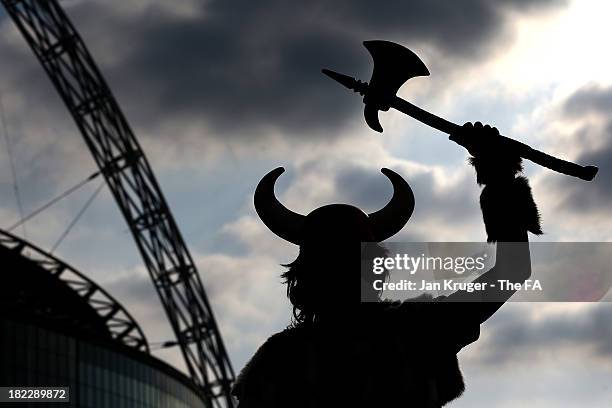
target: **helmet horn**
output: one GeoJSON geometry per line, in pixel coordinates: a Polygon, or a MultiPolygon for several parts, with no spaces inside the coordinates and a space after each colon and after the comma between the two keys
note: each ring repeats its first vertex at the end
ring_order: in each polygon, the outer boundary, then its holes
{"type": "Polygon", "coordinates": [[[385,207],[375,212],[368,215],[371,229],[375,242],[380,242],[398,233],[408,221],[413,213],[415,202],[413,191],[407,182],[398,174],[384,167],[381,171],[392,183],[394,192],[391,199],[385,207]]]}
{"type": "Polygon", "coordinates": [[[265,225],[274,233],[285,240],[297,245],[301,244],[305,216],[294,212],[285,207],[276,197],[274,191],[274,187],[277,179],[284,171],[284,167],[279,167],[266,174],[261,180],[256,189],[254,197],[254,204],[257,213],[265,225]]]}

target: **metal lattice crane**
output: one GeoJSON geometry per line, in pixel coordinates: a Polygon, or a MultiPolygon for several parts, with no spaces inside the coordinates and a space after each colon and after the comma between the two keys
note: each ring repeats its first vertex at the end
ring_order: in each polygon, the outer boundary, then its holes
{"type": "Polygon", "coordinates": [[[202,387],[211,407],[233,407],[230,390],[234,374],[210,305],[196,267],[148,162],[124,115],[81,38],[56,0],[0,0],[47,73],[71,114],[104,177],[128,224],[175,334],[187,367],[194,382],[202,387]]]}

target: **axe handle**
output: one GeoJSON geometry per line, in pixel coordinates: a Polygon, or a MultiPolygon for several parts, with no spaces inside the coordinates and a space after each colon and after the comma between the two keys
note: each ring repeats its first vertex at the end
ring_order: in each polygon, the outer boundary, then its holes
{"type": "MultiPolygon", "coordinates": [[[[532,148],[525,144],[516,140],[501,135],[504,142],[508,144],[508,148],[513,149],[523,158],[560,173],[579,178],[590,182],[597,175],[598,168],[594,166],[582,166],[575,163],[563,160],[532,148]]],[[[430,113],[420,108],[397,96],[392,100],[391,106],[401,112],[414,118],[421,122],[445,133],[450,134],[457,132],[461,127],[454,123],[430,113]]]]}

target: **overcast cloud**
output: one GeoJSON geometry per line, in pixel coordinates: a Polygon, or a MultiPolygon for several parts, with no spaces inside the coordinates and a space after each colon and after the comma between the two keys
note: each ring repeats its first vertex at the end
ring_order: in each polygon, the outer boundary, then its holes
{"type": "MultiPolygon", "coordinates": [[[[319,73],[324,66],[368,80],[372,62],[361,41],[376,38],[398,41],[416,50],[436,77],[414,84],[415,95],[474,118],[506,123],[514,136],[538,130],[541,112],[546,112],[548,132],[540,132],[539,147],[559,148],[562,156],[601,166],[597,181],[588,184],[528,166],[548,239],[609,240],[612,138],[611,133],[612,83],[594,83],[588,79],[558,102],[553,94],[561,82],[545,82],[523,94],[482,74],[511,49],[523,21],[543,22],[570,9],[567,1],[549,0],[368,2],[364,1],[305,2],[139,1],[71,0],[62,3],[96,59],[144,147],[197,262],[236,371],[266,338],[289,323],[290,310],[280,281],[281,265],[296,257],[296,248],[271,234],[255,216],[251,196],[259,177],[280,164],[288,168],[278,183],[277,194],[288,207],[303,213],[330,202],[350,202],[369,212],[381,208],[392,193],[388,181],[380,172],[381,166],[395,169],[410,182],[417,198],[414,216],[396,240],[484,240],[473,170],[464,163],[465,153],[450,145],[428,149],[430,140],[414,141],[428,130],[391,111],[384,115],[385,134],[375,136],[363,125],[361,100],[319,73]],[[552,126],[571,124],[560,143],[553,143],[552,126]]],[[[608,305],[508,305],[484,326],[482,340],[461,353],[468,385],[467,395],[452,406],[487,407],[505,401],[536,406],[605,406],[598,397],[611,395],[599,385],[611,379],[610,312],[608,305]],[[589,370],[573,372],[574,387],[566,387],[567,378],[546,374],[587,363],[589,370]],[[516,395],[544,375],[543,389],[516,395]],[[559,398],[548,394],[565,386],[559,398]],[[554,359],[561,355],[567,356],[562,364],[554,359]]],[[[0,13],[0,89],[26,212],[84,178],[94,169],[91,157],[54,90],[11,22],[0,13]]],[[[167,340],[171,333],[149,279],[111,196],[103,193],[57,252],[61,257],[96,280],[128,307],[153,341],[167,340]]],[[[28,223],[28,239],[48,249],[87,198],[88,189],[28,223]]],[[[0,220],[5,227],[18,219],[7,155],[0,155],[0,220]]],[[[156,355],[180,366],[180,354],[170,349],[156,355]]],[[[530,76],[517,71],[515,80],[533,80],[530,76]]]]}
{"type": "MultiPolygon", "coordinates": [[[[165,2],[155,1],[117,7],[105,1],[66,2],[67,10],[100,64],[133,123],[147,130],[143,137],[166,122],[176,122],[177,129],[184,129],[184,121],[200,121],[211,130],[206,136],[252,138],[272,129],[281,130],[286,137],[336,136],[338,129],[361,107],[358,97],[349,98],[345,90],[337,89],[320,72],[321,67],[329,67],[367,80],[371,71],[370,57],[360,43],[365,39],[382,38],[415,45],[436,55],[434,66],[438,81],[443,81],[443,68],[457,70],[461,65],[473,63],[490,51],[507,43],[512,34],[506,17],[514,13],[532,13],[564,5],[562,0],[507,0],[502,2],[475,0],[457,2],[421,0],[417,1],[380,3],[375,7],[368,1],[315,2],[251,1],[228,2],[215,0],[206,2],[186,1],[176,10],[171,10],[165,2]]],[[[9,49],[0,48],[8,63],[17,67],[17,80],[22,87],[41,89],[40,78],[32,75],[33,59],[23,60],[22,52],[10,49],[23,44],[12,42],[9,49]]],[[[44,98],[58,105],[55,96],[44,98]]],[[[180,135],[168,134],[169,139],[180,135]]]]}

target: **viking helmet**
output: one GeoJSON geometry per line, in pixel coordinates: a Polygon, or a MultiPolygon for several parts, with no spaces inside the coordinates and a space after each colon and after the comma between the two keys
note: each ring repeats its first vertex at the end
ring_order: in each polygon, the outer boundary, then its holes
{"type": "Polygon", "coordinates": [[[381,171],[392,183],[394,191],[391,199],[384,208],[370,214],[365,213],[356,207],[345,204],[333,204],[324,206],[314,210],[305,216],[292,211],[279,202],[274,193],[275,182],[285,169],[280,167],[271,171],[261,179],[255,192],[254,199],[255,208],[260,218],[269,229],[283,239],[297,245],[323,239],[327,241],[349,237],[364,242],[380,242],[394,235],[402,229],[411,216],[414,208],[414,196],[412,190],[406,181],[398,174],[384,167],[381,171]]]}

